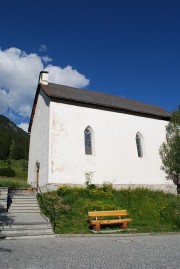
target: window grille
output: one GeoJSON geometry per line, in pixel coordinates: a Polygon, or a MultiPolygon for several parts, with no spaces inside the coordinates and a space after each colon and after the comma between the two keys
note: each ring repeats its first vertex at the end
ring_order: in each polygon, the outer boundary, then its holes
{"type": "Polygon", "coordinates": [[[89,127],[87,127],[84,132],[85,142],[85,154],[90,155],[92,155],[92,135],[91,131],[89,127]]]}
{"type": "Polygon", "coordinates": [[[136,141],[137,149],[138,157],[143,157],[142,142],[142,140],[140,134],[136,134],[136,141]]]}

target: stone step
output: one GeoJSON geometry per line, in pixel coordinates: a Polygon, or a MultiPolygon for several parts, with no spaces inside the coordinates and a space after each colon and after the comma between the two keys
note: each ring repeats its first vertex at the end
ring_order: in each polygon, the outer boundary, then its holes
{"type": "Polygon", "coordinates": [[[18,196],[36,196],[37,194],[37,192],[32,193],[26,192],[14,192],[10,191],[11,195],[18,196]]]}
{"type": "Polygon", "coordinates": [[[45,231],[41,233],[40,232],[35,230],[34,232],[30,231],[24,231],[20,233],[17,233],[15,230],[14,233],[2,233],[2,236],[6,236],[6,238],[9,237],[15,237],[28,236],[32,236],[47,235],[53,235],[55,234],[51,231],[45,231]]]}
{"type": "Polygon", "coordinates": [[[38,205],[38,203],[36,202],[27,202],[29,203],[25,202],[17,203],[12,202],[11,205],[11,206],[15,206],[13,205],[18,206],[23,206],[26,205],[24,206],[28,205],[26,206],[34,205],[38,205]]]}
{"type": "Polygon", "coordinates": [[[39,208],[35,209],[30,209],[24,208],[26,209],[10,209],[9,208],[8,213],[14,213],[12,214],[17,213],[40,213],[40,212],[39,208]]]}
{"type": "Polygon", "coordinates": [[[11,196],[12,202],[10,207],[8,211],[8,216],[14,220],[14,223],[5,225],[4,224],[1,230],[0,235],[1,238],[10,239],[23,239],[36,238],[55,237],[52,227],[50,222],[46,222],[45,219],[41,218],[39,206],[37,201],[36,194],[29,194],[21,193],[23,194],[17,193],[13,193],[11,196]]]}
{"type": "Polygon", "coordinates": [[[18,234],[16,235],[4,237],[5,240],[14,240],[19,239],[17,240],[22,239],[32,239],[36,238],[36,239],[40,238],[38,239],[47,238],[55,238],[56,236],[55,234],[51,234],[35,235],[23,235],[19,236],[18,234]]]}
{"type": "Polygon", "coordinates": [[[9,193],[5,192],[0,191],[0,197],[7,197],[9,195],[7,194],[9,193]]]}
{"type": "Polygon", "coordinates": [[[33,229],[50,228],[52,229],[51,223],[46,223],[46,222],[44,223],[34,223],[28,224],[30,223],[26,224],[28,223],[24,224],[20,223],[21,224],[4,225],[2,229],[4,230],[5,229],[18,229],[16,230],[21,229],[27,229],[25,230],[31,229],[29,230],[33,229]]]}
{"type": "Polygon", "coordinates": [[[36,204],[27,204],[29,205],[23,204],[18,205],[20,204],[16,205],[11,205],[10,209],[11,208],[17,208],[15,209],[23,208],[27,208],[27,209],[32,207],[33,208],[38,208],[40,207],[36,204]]]}
{"type": "Polygon", "coordinates": [[[7,197],[3,197],[5,198],[0,198],[1,203],[2,202],[6,201],[7,203],[7,197]]]}
{"type": "Polygon", "coordinates": [[[37,200],[15,200],[13,199],[11,204],[15,204],[24,203],[37,203],[37,200]]]}
{"type": "Polygon", "coordinates": [[[12,200],[31,200],[29,201],[36,200],[37,201],[36,197],[11,197],[12,200]]]}
{"type": "Polygon", "coordinates": [[[24,204],[37,203],[37,200],[12,200],[12,204],[24,204]]]}
{"type": "Polygon", "coordinates": [[[18,208],[16,209],[20,208],[18,209],[23,208],[28,208],[26,209],[31,208],[35,208],[35,207],[39,208],[38,204],[12,204],[10,208],[18,208]]]}
{"type": "Polygon", "coordinates": [[[8,210],[9,213],[17,211],[25,211],[29,212],[30,211],[35,211],[33,210],[38,211],[40,211],[39,207],[35,206],[37,207],[13,207],[8,210]]]}
{"type": "Polygon", "coordinates": [[[53,234],[52,229],[53,228],[45,228],[43,229],[17,229],[19,230],[15,229],[8,229],[10,230],[6,229],[8,230],[3,229],[1,233],[1,234],[5,234],[6,236],[11,235],[17,234],[22,235],[32,235],[37,234],[35,235],[46,234],[53,234]]]}
{"type": "Polygon", "coordinates": [[[38,207],[39,209],[39,205],[34,203],[35,204],[29,204],[31,203],[27,204],[11,204],[10,208],[18,207],[16,208],[24,207],[22,208],[28,207],[26,208],[33,207],[38,207]]]}

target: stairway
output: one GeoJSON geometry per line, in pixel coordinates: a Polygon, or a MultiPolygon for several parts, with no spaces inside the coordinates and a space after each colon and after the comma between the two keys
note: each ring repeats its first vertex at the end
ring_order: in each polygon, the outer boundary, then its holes
{"type": "Polygon", "coordinates": [[[8,212],[13,214],[18,213],[39,213],[40,215],[40,210],[37,202],[36,195],[34,194],[13,194],[12,198],[12,203],[8,211],[8,212]]]}
{"type": "Polygon", "coordinates": [[[5,213],[1,214],[0,220],[3,224],[1,229],[0,238],[5,237],[5,239],[16,239],[33,238],[52,237],[56,237],[52,230],[51,224],[40,214],[40,211],[35,194],[23,193],[16,193],[11,196],[12,202],[7,214],[5,213]]]}
{"type": "Polygon", "coordinates": [[[0,211],[2,212],[7,210],[7,202],[8,192],[8,188],[6,187],[0,187],[0,211]]]}

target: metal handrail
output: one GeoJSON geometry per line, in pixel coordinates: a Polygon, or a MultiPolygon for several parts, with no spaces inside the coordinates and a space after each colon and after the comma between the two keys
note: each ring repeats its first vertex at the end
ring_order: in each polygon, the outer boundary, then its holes
{"type": "Polygon", "coordinates": [[[40,205],[41,209],[43,207],[48,215],[50,216],[50,221],[53,222],[53,229],[55,233],[56,223],[56,211],[54,205],[55,204],[45,198],[43,194],[39,185],[37,183],[37,196],[39,193],[41,200],[40,199],[41,203],[40,205]],[[45,202],[49,203],[52,209],[52,212],[49,211],[49,208],[48,210],[45,204],[45,202]]]}

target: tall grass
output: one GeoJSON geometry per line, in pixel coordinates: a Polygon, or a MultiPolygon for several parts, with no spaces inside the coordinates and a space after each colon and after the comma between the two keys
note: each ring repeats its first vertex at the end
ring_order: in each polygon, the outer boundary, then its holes
{"type": "Polygon", "coordinates": [[[127,209],[129,216],[133,221],[129,224],[129,228],[136,228],[138,232],[153,232],[180,231],[180,197],[172,194],[167,194],[160,191],[152,191],[142,188],[117,190],[113,189],[111,185],[105,183],[102,187],[98,187],[89,185],[87,188],[61,186],[57,191],[46,193],[45,196],[56,203],[57,213],[57,226],[56,233],[88,233],[89,231],[87,216],[87,211],[99,210],[127,209]]]}

